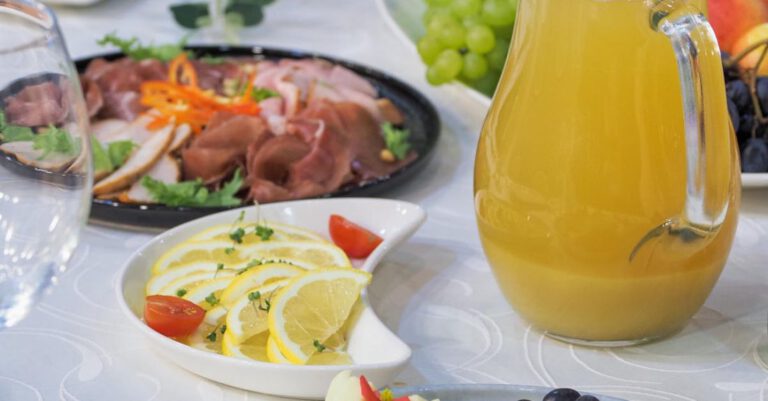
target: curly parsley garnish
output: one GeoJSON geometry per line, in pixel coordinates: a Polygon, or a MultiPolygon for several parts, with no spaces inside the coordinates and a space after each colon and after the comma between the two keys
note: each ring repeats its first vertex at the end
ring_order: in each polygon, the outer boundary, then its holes
{"type": "Polygon", "coordinates": [[[266,226],[262,225],[257,225],[255,229],[255,235],[257,235],[262,241],[266,241],[270,239],[274,233],[274,230],[266,226]]]}
{"type": "Polygon", "coordinates": [[[408,130],[395,128],[391,123],[383,123],[381,127],[387,149],[394,155],[397,160],[403,160],[407,155],[411,148],[409,141],[410,134],[408,130]]]}
{"type": "Polygon", "coordinates": [[[154,45],[150,45],[146,46],[141,44],[138,38],[134,37],[128,39],[120,38],[114,33],[109,33],[97,42],[100,46],[106,46],[110,45],[118,48],[127,56],[135,60],[153,59],[157,59],[161,61],[169,61],[173,59],[183,52],[187,41],[187,36],[183,37],[179,42],[174,44],[154,45]]]}

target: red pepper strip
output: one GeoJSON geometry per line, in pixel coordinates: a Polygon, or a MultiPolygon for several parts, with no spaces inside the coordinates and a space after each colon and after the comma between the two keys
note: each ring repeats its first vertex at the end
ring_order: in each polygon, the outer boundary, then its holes
{"type": "Polygon", "coordinates": [[[361,391],[364,401],[381,401],[377,395],[371,387],[368,381],[365,377],[361,375],[360,379],[360,383],[361,391]]]}

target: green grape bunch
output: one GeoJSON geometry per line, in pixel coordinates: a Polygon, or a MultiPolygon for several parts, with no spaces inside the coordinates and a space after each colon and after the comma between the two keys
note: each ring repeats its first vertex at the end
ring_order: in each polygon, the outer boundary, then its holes
{"type": "Polygon", "coordinates": [[[459,80],[488,95],[493,93],[505,62],[517,10],[518,0],[426,0],[427,8],[422,18],[426,33],[417,43],[418,54],[427,66],[426,78],[431,85],[438,85],[459,80]]]}

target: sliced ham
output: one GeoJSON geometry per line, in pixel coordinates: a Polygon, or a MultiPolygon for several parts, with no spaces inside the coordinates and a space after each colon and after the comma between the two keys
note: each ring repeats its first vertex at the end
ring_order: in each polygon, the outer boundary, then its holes
{"type": "Polygon", "coordinates": [[[208,184],[213,184],[229,175],[236,168],[245,164],[247,151],[250,146],[258,146],[273,137],[263,120],[257,117],[224,113],[220,112],[214,115],[205,130],[191,142],[190,146],[182,151],[185,179],[201,179],[208,184]]]}
{"type": "Polygon", "coordinates": [[[151,169],[158,159],[164,155],[173,139],[173,126],[169,125],[160,130],[154,132],[128,159],[124,165],[111,174],[94,185],[93,194],[98,195],[114,192],[129,186],[150,169],[151,169]]]}
{"type": "Polygon", "coordinates": [[[30,127],[41,126],[46,126],[50,124],[58,125],[64,122],[68,115],[68,106],[64,103],[68,100],[63,96],[62,88],[56,83],[49,81],[43,83],[27,86],[19,92],[5,100],[5,104],[4,111],[9,122],[12,124],[30,127]]]}
{"type": "MultiPolygon", "coordinates": [[[[166,154],[157,161],[145,175],[162,182],[168,184],[178,183],[181,175],[180,169],[177,161],[172,157],[166,154]]],[[[121,195],[119,199],[124,202],[137,203],[154,203],[156,202],[147,189],[141,183],[141,178],[132,184],[130,189],[121,195]]]]}

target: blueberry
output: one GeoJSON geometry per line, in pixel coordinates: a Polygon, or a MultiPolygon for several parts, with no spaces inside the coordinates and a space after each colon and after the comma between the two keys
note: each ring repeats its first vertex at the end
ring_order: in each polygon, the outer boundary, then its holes
{"type": "Polygon", "coordinates": [[[739,129],[740,117],[738,109],[734,102],[730,99],[727,100],[728,110],[734,129],[734,132],[738,132],[739,129]]]}
{"type": "Polygon", "coordinates": [[[599,399],[591,395],[582,395],[575,401],[599,401],[599,399]]]}
{"type": "Polygon", "coordinates": [[[727,98],[733,101],[738,111],[743,113],[749,110],[752,103],[749,88],[747,84],[740,80],[736,80],[727,83],[726,90],[727,98]]]}
{"type": "Polygon", "coordinates": [[[579,392],[575,390],[568,388],[558,388],[550,392],[544,397],[543,401],[575,401],[581,396],[579,392]]]}
{"type": "Polygon", "coordinates": [[[764,139],[760,138],[750,138],[747,142],[742,152],[742,171],[749,173],[760,173],[768,171],[768,145],[764,139]]]}
{"type": "Polygon", "coordinates": [[[762,77],[758,79],[756,85],[756,90],[759,101],[759,103],[764,115],[768,113],[768,78],[762,77]]]}

